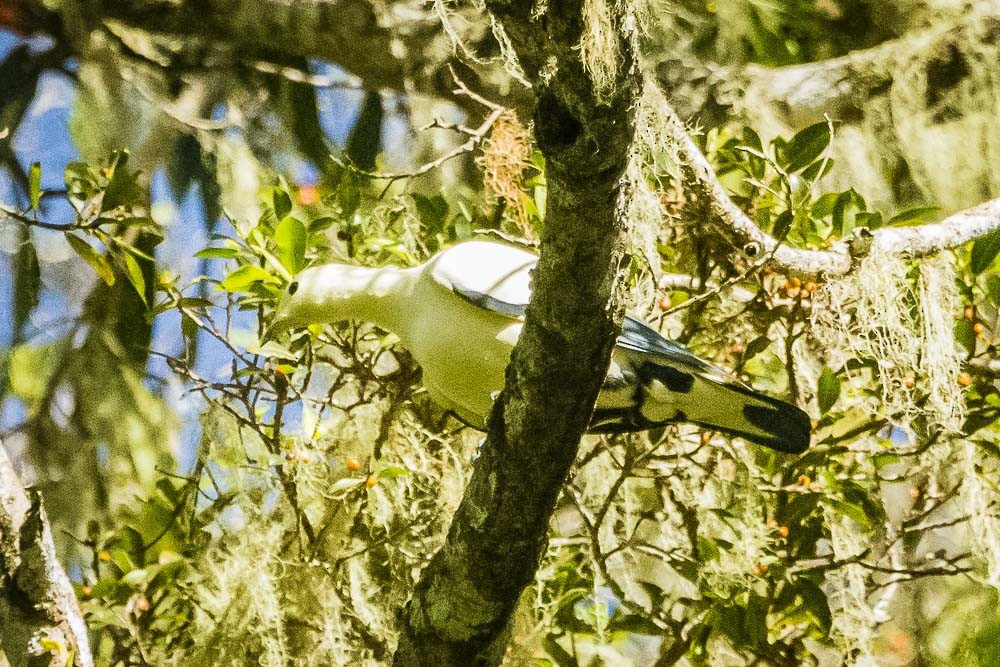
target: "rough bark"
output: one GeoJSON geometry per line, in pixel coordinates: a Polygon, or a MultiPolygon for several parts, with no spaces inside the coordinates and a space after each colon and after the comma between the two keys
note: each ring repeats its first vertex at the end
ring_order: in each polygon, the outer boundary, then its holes
{"type": "Polygon", "coordinates": [[[93,664],[86,628],[71,585],[57,560],[51,531],[39,494],[24,490],[4,449],[0,443],[0,659],[4,656],[13,665],[75,665],[89,667],[93,664]]]}
{"type": "Polygon", "coordinates": [[[623,30],[621,15],[614,17],[621,65],[610,100],[600,105],[577,49],[584,26],[580,0],[550,1],[545,15],[532,20],[530,3],[493,0],[487,4],[511,38],[522,67],[534,84],[538,100],[535,116],[536,139],[547,160],[548,203],[540,255],[524,329],[507,370],[506,387],[495,404],[475,471],[451,526],[445,546],[431,560],[400,618],[401,637],[395,659],[396,665],[496,665],[502,660],[509,633],[509,621],[522,589],[531,582],[545,549],[548,521],[589,419],[606,370],[622,313],[616,290],[629,188],[623,177],[634,132],[634,114],[641,87],[631,40],[623,30]],[[552,57],[557,70],[543,80],[539,70],[552,57]]]}

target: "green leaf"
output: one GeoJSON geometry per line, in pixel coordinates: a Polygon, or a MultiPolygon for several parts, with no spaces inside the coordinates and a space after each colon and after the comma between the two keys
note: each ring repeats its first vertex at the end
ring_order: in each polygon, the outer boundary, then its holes
{"type": "Polygon", "coordinates": [[[19,337],[26,322],[32,310],[37,306],[41,287],[40,278],[40,268],[34,244],[26,228],[21,227],[18,249],[14,259],[13,272],[13,331],[15,338],[19,337]]]}
{"type": "Polygon", "coordinates": [[[989,410],[974,411],[969,414],[962,426],[962,432],[970,435],[984,428],[989,427],[996,422],[998,415],[996,410],[988,409],[989,410]]]}
{"type": "Polygon", "coordinates": [[[355,122],[348,136],[345,148],[345,152],[353,164],[365,171],[370,171],[374,169],[377,156],[380,150],[383,118],[384,114],[382,104],[381,94],[376,90],[367,90],[355,122]]]}
{"type": "Polygon", "coordinates": [[[262,282],[277,283],[278,279],[262,268],[252,265],[244,265],[231,272],[220,284],[221,288],[229,292],[234,292],[249,291],[248,289],[253,283],[262,282]]]}
{"type": "MultiPolygon", "coordinates": [[[[304,82],[291,82],[279,75],[274,75],[280,79],[281,92],[276,100],[279,113],[286,119],[286,125],[290,125],[296,146],[303,155],[311,161],[322,171],[331,158],[326,136],[321,124],[319,110],[320,105],[317,98],[317,90],[314,86],[304,82]]],[[[309,61],[302,57],[293,59],[288,66],[307,72],[310,67],[309,61]]]]}
{"type": "Polygon", "coordinates": [[[817,219],[821,219],[832,215],[835,204],[841,193],[832,192],[826,193],[819,197],[813,205],[812,210],[813,217],[817,219]]]}
{"type": "Polygon", "coordinates": [[[991,233],[975,241],[972,247],[971,254],[970,269],[977,274],[984,272],[989,267],[1000,250],[1000,230],[991,233]]]}
{"type": "Polygon", "coordinates": [[[415,192],[411,197],[414,202],[422,226],[429,234],[442,233],[449,211],[448,203],[442,195],[438,194],[433,197],[429,197],[415,192]]]}
{"type": "Polygon", "coordinates": [[[248,348],[248,352],[262,356],[271,357],[289,360],[297,360],[297,355],[286,347],[274,341],[269,341],[261,346],[248,348]]]}
{"type": "Polygon", "coordinates": [[[795,215],[790,211],[786,210],[781,213],[775,221],[772,231],[773,236],[780,240],[786,236],[790,230],[795,215]]]}
{"type": "Polygon", "coordinates": [[[91,266],[108,286],[114,285],[115,281],[115,276],[112,268],[106,257],[89,244],[81,237],[72,233],[66,233],[66,239],[75,252],[91,266]]]}
{"type": "Polygon", "coordinates": [[[859,503],[852,503],[839,500],[834,498],[826,497],[822,501],[834,510],[856,522],[862,530],[869,531],[872,526],[872,520],[866,513],[864,507],[859,503]]]}
{"type": "Polygon", "coordinates": [[[183,308],[210,308],[216,306],[213,302],[207,299],[199,297],[183,297],[178,300],[176,306],[183,308]]]}
{"type": "Polygon", "coordinates": [[[127,585],[136,587],[147,582],[155,571],[152,572],[146,569],[141,568],[132,570],[125,574],[120,580],[123,583],[127,585]]]}
{"type": "Polygon", "coordinates": [[[397,466],[386,466],[377,472],[378,477],[381,479],[390,479],[396,477],[409,475],[410,471],[405,468],[397,466]]]}
{"type": "Polygon", "coordinates": [[[543,647],[554,663],[559,667],[578,667],[579,664],[572,654],[571,654],[559,644],[558,644],[554,635],[550,634],[543,639],[543,647]]]}
{"type": "Polygon", "coordinates": [[[146,292],[146,282],[141,269],[136,259],[129,253],[125,252],[120,254],[124,265],[126,277],[130,283],[135,289],[143,303],[148,307],[146,292]]]}
{"type": "Polygon", "coordinates": [[[976,335],[974,329],[974,325],[972,321],[963,317],[955,321],[953,328],[953,334],[956,342],[963,346],[967,351],[971,352],[975,350],[976,344],[976,335]]]}
{"type": "Polygon", "coordinates": [[[110,179],[101,202],[101,211],[109,211],[122,206],[133,206],[141,203],[142,195],[142,190],[138,182],[138,172],[131,173],[125,168],[129,157],[128,150],[116,153],[111,168],[110,179]]]}
{"type": "Polygon", "coordinates": [[[60,348],[54,344],[34,348],[24,345],[16,347],[11,354],[8,369],[10,387],[14,394],[23,400],[31,402],[41,400],[45,396],[48,383],[50,378],[60,362],[60,348]]]}
{"type": "Polygon", "coordinates": [[[816,161],[802,172],[802,177],[808,181],[817,181],[829,173],[834,166],[834,160],[830,159],[816,161]]]}
{"type": "Polygon", "coordinates": [[[817,399],[821,413],[826,413],[835,404],[839,397],[841,389],[841,382],[833,370],[828,367],[824,367],[818,380],[818,384],[817,399]]]}
{"type": "Polygon", "coordinates": [[[908,209],[897,214],[888,220],[886,226],[904,226],[924,223],[933,220],[941,209],[936,206],[927,206],[908,209]]]}
{"type": "Polygon", "coordinates": [[[292,208],[292,202],[288,193],[284,190],[276,187],[273,192],[272,200],[276,219],[281,220],[291,212],[292,208]]]}
{"type": "Polygon", "coordinates": [[[840,194],[834,204],[832,212],[832,220],[835,233],[842,237],[851,233],[855,227],[855,218],[858,212],[866,211],[866,204],[863,197],[851,189],[840,194]]]}
{"type": "Polygon", "coordinates": [[[742,131],[742,143],[749,148],[753,149],[759,153],[763,152],[762,142],[757,132],[747,125],[742,131]]]}
{"type": "Polygon", "coordinates": [[[304,266],[307,234],[305,225],[298,219],[291,217],[283,217],[275,230],[274,238],[278,248],[278,255],[285,267],[293,274],[297,273],[304,266]]]}
{"type": "Polygon", "coordinates": [[[323,216],[310,220],[308,226],[309,233],[316,233],[324,231],[330,228],[336,221],[336,219],[330,216],[323,216]]]}
{"type": "Polygon", "coordinates": [[[825,120],[814,124],[800,131],[790,140],[785,149],[786,162],[785,169],[790,173],[807,167],[823,154],[829,145],[831,138],[829,125],[825,120]]]}
{"type": "Polygon", "coordinates": [[[1000,305],[1000,275],[992,274],[987,278],[987,292],[991,300],[994,305],[1000,305]]]}
{"type": "Polygon", "coordinates": [[[41,191],[41,167],[39,162],[35,162],[31,164],[29,172],[29,195],[32,209],[38,212],[40,203],[41,191]]]}
{"type": "Polygon", "coordinates": [[[982,449],[985,454],[994,458],[1000,459],[1000,446],[993,442],[988,440],[978,439],[971,441],[977,446],[982,449]]]}
{"type": "Polygon", "coordinates": [[[759,354],[768,348],[771,342],[769,338],[765,336],[760,336],[749,343],[746,347],[743,356],[744,363],[759,354]]]}
{"type": "Polygon", "coordinates": [[[7,128],[10,135],[16,133],[27,110],[35,98],[39,76],[44,66],[43,61],[27,43],[21,43],[10,50],[0,65],[0,88],[3,92],[0,102],[0,128],[7,128]]]}
{"type": "Polygon", "coordinates": [[[860,227],[866,227],[871,230],[875,230],[882,226],[883,222],[882,214],[879,212],[875,212],[861,211],[856,214],[855,219],[855,224],[860,227]]]}
{"type": "Polygon", "coordinates": [[[195,253],[195,258],[210,259],[232,259],[239,256],[239,251],[233,248],[213,247],[207,247],[195,253]]]}
{"type": "Polygon", "coordinates": [[[123,574],[131,571],[136,568],[136,565],[127,551],[123,549],[115,549],[110,552],[111,560],[122,572],[123,574]]]}

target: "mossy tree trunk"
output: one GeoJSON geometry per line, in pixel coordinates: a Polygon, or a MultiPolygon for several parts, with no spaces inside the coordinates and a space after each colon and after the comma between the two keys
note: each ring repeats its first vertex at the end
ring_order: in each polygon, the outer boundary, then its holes
{"type": "Polygon", "coordinates": [[[507,370],[506,383],[489,419],[489,432],[444,546],[433,558],[400,618],[400,642],[395,658],[396,665],[499,665],[509,636],[509,621],[521,591],[531,582],[546,547],[548,523],[563,482],[573,462],[609,362],[622,312],[617,286],[630,185],[623,179],[633,141],[635,113],[641,90],[633,43],[619,8],[611,16],[619,65],[606,95],[600,97],[581,59],[580,44],[589,24],[583,20],[584,3],[579,0],[549,2],[545,16],[531,17],[532,3],[491,0],[487,5],[506,31],[536,95],[535,134],[547,164],[547,212],[541,240],[541,258],[533,279],[533,294],[522,333],[507,370]],[[541,72],[552,61],[556,71],[541,72]]]}

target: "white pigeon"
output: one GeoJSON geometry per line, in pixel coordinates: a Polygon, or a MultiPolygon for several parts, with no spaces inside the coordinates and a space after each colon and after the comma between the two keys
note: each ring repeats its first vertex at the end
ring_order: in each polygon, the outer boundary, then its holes
{"type": "MultiPolygon", "coordinates": [[[[367,321],[396,334],[422,367],[424,383],[432,399],[470,425],[482,428],[505,378],[504,372],[522,327],[536,255],[500,242],[472,240],[444,249],[419,266],[371,268],[332,263],[305,269],[287,286],[266,335],[312,324],[348,320],[367,321]]],[[[809,447],[810,417],[796,406],[759,393],[720,368],[697,357],[685,347],[662,336],[642,322],[626,316],[590,424],[591,433],[616,433],[643,430],[673,422],[690,422],[727,433],[782,452],[799,453],[809,447]]]]}

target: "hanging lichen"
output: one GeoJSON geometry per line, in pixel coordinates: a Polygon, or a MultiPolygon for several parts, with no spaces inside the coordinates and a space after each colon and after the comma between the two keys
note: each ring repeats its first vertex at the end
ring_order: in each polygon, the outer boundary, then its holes
{"type": "Polygon", "coordinates": [[[850,361],[860,361],[874,369],[873,377],[859,377],[860,370],[853,374],[862,382],[874,381],[881,395],[881,411],[884,417],[908,426],[918,417],[926,421],[927,427],[953,432],[960,428],[965,404],[956,380],[961,363],[951,326],[952,314],[958,301],[952,264],[943,260],[924,260],[915,276],[904,257],[884,251],[876,245],[855,272],[828,282],[818,296],[813,315],[813,333],[827,351],[828,365],[837,369],[850,361]]]}

